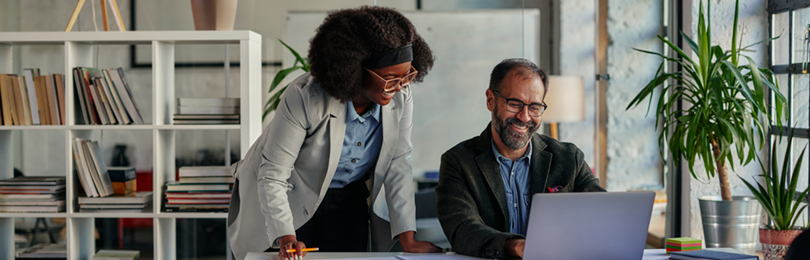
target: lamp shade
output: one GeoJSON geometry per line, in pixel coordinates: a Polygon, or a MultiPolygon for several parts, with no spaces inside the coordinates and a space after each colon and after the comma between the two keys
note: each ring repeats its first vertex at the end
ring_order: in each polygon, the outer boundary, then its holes
{"type": "Polygon", "coordinates": [[[549,76],[549,84],[547,93],[544,100],[548,107],[542,117],[542,121],[550,123],[568,122],[585,121],[585,107],[584,80],[582,77],[566,76],[549,76]]]}

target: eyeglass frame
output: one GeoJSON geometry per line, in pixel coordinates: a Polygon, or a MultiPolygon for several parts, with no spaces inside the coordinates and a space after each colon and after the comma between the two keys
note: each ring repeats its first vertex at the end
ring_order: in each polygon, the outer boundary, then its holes
{"type": "Polygon", "coordinates": [[[543,113],[547,110],[548,106],[545,102],[541,103],[535,103],[527,104],[524,102],[518,99],[512,98],[507,98],[498,92],[500,91],[492,90],[492,92],[496,94],[499,97],[503,98],[506,102],[507,107],[507,111],[511,112],[512,113],[518,113],[520,112],[528,105],[529,108],[528,113],[529,116],[537,118],[537,117],[541,117],[543,113]],[[538,105],[542,107],[542,109],[538,115],[532,115],[531,111],[531,107],[535,105],[538,105]],[[517,102],[521,104],[520,108],[516,111],[512,111],[508,109],[511,108],[515,108],[509,105],[510,100],[511,101],[517,102]]]}
{"type": "Polygon", "coordinates": [[[398,87],[401,87],[403,89],[407,88],[413,81],[418,73],[418,71],[411,64],[410,68],[409,73],[401,77],[390,79],[387,80],[382,77],[373,71],[367,68],[363,67],[363,68],[378,79],[382,81],[384,85],[384,91],[390,91],[394,90],[398,87]],[[388,82],[395,81],[398,80],[401,82],[397,84],[390,88],[386,88],[385,86],[387,86],[388,82]],[[403,78],[413,75],[412,79],[405,84],[403,86],[402,82],[403,78]]]}

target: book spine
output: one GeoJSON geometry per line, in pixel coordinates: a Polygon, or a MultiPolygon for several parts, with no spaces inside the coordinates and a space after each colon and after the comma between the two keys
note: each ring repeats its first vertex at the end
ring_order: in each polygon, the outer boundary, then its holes
{"type": "Polygon", "coordinates": [[[54,74],[54,79],[56,84],[57,100],[57,108],[59,111],[60,116],[62,125],[67,125],[66,120],[67,122],[65,107],[65,93],[64,78],[62,74],[54,74]]]}
{"type": "Polygon", "coordinates": [[[33,69],[24,69],[24,76],[26,84],[26,87],[28,91],[28,102],[31,110],[30,112],[33,125],[39,125],[41,124],[39,115],[38,106],[36,95],[35,85],[34,84],[33,69]]]}
{"type": "Polygon", "coordinates": [[[55,89],[55,84],[53,76],[49,75],[50,76],[45,76],[46,85],[46,90],[50,116],[51,120],[51,124],[56,125],[60,125],[61,121],[59,117],[59,112],[57,108],[57,95],[55,89]]]}
{"type": "Polygon", "coordinates": [[[18,77],[18,82],[20,90],[22,100],[23,109],[23,113],[25,125],[33,125],[32,117],[31,113],[31,109],[29,101],[28,90],[26,84],[25,77],[18,77]]]}
{"type": "Polygon", "coordinates": [[[9,78],[13,90],[16,115],[17,121],[17,125],[26,125],[25,120],[25,111],[23,103],[22,94],[19,83],[18,77],[14,76],[10,76],[9,78]]]}

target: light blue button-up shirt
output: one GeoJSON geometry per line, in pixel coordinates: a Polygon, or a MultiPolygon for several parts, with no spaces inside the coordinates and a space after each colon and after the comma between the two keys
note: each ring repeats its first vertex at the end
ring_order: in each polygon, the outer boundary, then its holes
{"type": "Polygon", "coordinates": [[[530,196],[529,191],[529,179],[530,160],[532,152],[532,145],[530,141],[527,151],[524,155],[513,162],[499,153],[493,141],[492,144],[492,149],[499,165],[507,199],[510,223],[510,232],[517,234],[526,235],[527,230],[529,201],[530,196]]]}
{"type": "Polygon", "coordinates": [[[364,177],[366,173],[376,162],[380,152],[382,140],[382,133],[380,121],[381,115],[380,105],[372,102],[370,109],[362,115],[358,115],[353,105],[353,102],[349,101],[346,106],[347,111],[345,135],[337,168],[329,187],[330,188],[342,188],[349,183],[360,180],[364,177]]]}

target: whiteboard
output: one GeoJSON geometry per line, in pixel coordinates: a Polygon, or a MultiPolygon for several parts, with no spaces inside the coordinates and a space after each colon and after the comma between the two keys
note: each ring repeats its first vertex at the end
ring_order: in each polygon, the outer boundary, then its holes
{"type": "MultiPolygon", "coordinates": [[[[403,12],[431,48],[435,57],[434,67],[421,84],[411,85],[414,96],[414,109],[412,139],[414,149],[412,156],[414,177],[421,177],[425,171],[438,171],[442,154],[460,142],[479,135],[491,120],[491,114],[486,107],[485,91],[488,87],[490,74],[494,66],[506,58],[526,58],[537,63],[539,59],[540,40],[539,29],[540,13],[538,9],[500,9],[496,10],[423,11],[403,12]]],[[[283,40],[304,57],[316,29],[326,16],[326,12],[288,12],[283,40]]],[[[290,67],[294,61],[294,56],[285,50],[283,56],[283,67],[290,67]]],[[[294,79],[298,75],[290,75],[286,80],[294,79]]]]}

